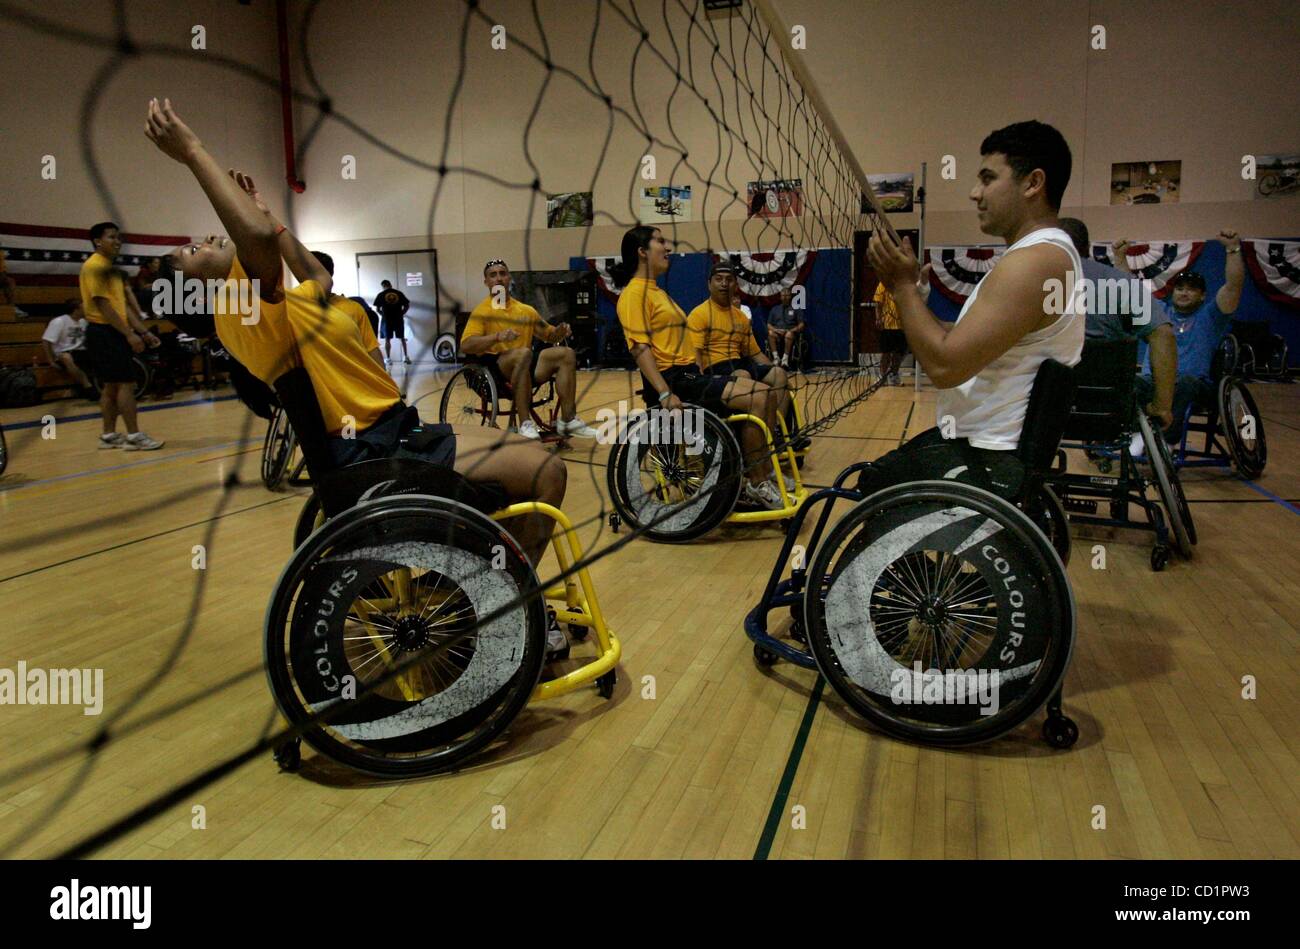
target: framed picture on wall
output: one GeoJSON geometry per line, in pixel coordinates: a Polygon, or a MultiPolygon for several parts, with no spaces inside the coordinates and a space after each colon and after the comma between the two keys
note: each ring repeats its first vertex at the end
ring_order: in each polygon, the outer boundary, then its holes
{"type": "Polygon", "coordinates": [[[867,175],[868,182],[876,196],[882,209],[887,213],[905,213],[913,211],[914,193],[914,174],[909,172],[906,173],[867,175]]]}
{"type": "Polygon", "coordinates": [[[590,226],[593,222],[593,205],[591,192],[558,193],[549,196],[547,204],[547,228],[590,226]]]}
{"type": "Polygon", "coordinates": [[[1181,190],[1181,159],[1119,163],[1112,164],[1110,205],[1163,204],[1178,203],[1181,190]]]}
{"type": "Polygon", "coordinates": [[[1260,155],[1256,157],[1256,198],[1269,198],[1300,193],[1300,153],[1289,155],[1260,155]]]}

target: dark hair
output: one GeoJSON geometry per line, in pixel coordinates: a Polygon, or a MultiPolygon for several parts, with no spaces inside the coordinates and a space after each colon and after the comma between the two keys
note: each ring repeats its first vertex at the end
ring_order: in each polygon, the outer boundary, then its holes
{"type": "Polygon", "coordinates": [[[1068,234],[1081,257],[1085,260],[1091,258],[1091,250],[1090,237],[1086,224],[1079,219],[1067,217],[1058,218],[1058,226],[1068,234]]]}
{"type": "Polygon", "coordinates": [[[96,241],[109,229],[120,230],[119,226],[116,223],[109,221],[97,223],[97,224],[90,228],[89,233],[89,238],[92,244],[96,241]]]}
{"type": "Polygon", "coordinates": [[[502,259],[495,258],[486,262],[483,271],[485,276],[488,270],[495,266],[501,266],[506,268],[507,272],[509,272],[508,264],[502,259]]]}
{"type": "Polygon", "coordinates": [[[1169,283],[1171,290],[1181,284],[1188,284],[1205,293],[1206,287],[1206,281],[1203,275],[1197,272],[1190,270],[1184,270],[1175,276],[1169,283]]]}
{"type": "Polygon", "coordinates": [[[640,265],[639,251],[648,248],[650,242],[658,228],[646,225],[638,225],[627,231],[622,238],[621,247],[621,261],[609,269],[617,287],[624,287],[635,275],[640,265]]]}
{"type": "Polygon", "coordinates": [[[80,297],[75,298],[69,298],[64,301],[64,306],[69,308],[69,311],[74,310],[76,307],[84,305],[80,297]]]}
{"type": "Polygon", "coordinates": [[[381,280],[381,286],[391,288],[392,286],[391,282],[387,280],[381,280]]]}
{"type": "Polygon", "coordinates": [[[1046,178],[1046,198],[1051,210],[1058,211],[1071,174],[1072,160],[1069,147],[1061,133],[1054,127],[1034,120],[1013,124],[993,132],[983,140],[979,151],[982,156],[997,153],[1004,155],[1018,182],[1036,169],[1042,169],[1046,178]]]}
{"type": "Polygon", "coordinates": [[[334,262],[332,257],[324,252],[316,251],[311,251],[312,255],[317,259],[330,275],[332,277],[334,274],[334,262]]]}

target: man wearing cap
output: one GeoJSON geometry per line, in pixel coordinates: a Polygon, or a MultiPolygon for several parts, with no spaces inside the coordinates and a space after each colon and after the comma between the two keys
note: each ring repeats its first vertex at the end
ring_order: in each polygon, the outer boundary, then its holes
{"type": "Polygon", "coordinates": [[[470,314],[460,340],[461,352],[493,370],[499,384],[508,381],[511,389],[512,418],[519,416],[518,433],[530,439],[540,439],[541,433],[529,412],[534,386],[554,378],[561,409],[555,430],[562,437],[596,438],[598,433],[576,415],[576,354],[570,347],[554,346],[535,352],[531,346],[534,333],[546,343],[559,343],[571,334],[568,324],[551,325],[544,321],[535,309],[510,295],[511,273],[503,260],[493,258],[484,266],[484,282],[490,293],[470,314]]]}
{"type": "MultiPolygon", "coordinates": [[[[1173,444],[1180,440],[1187,407],[1192,404],[1211,406],[1215,401],[1211,365],[1216,350],[1230,329],[1232,315],[1238,307],[1245,279],[1245,267],[1242,259],[1238,232],[1223,229],[1216,239],[1225,247],[1226,257],[1224,283],[1213,299],[1206,299],[1206,280],[1201,274],[1186,269],[1173,279],[1168,302],[1153,304],[1164,308],[1174,330],[1177,349],[1177,369],[1172,402],[1172,423],[1165,428],[1165,439],[1173,444]]],[[[1136,392],[1140,406],[1151,403],[1156,391],[1148,352],[1144,357],[1141,375],[1137,378],[1136,392]]],[[[1114,245],[1116,263],[1123,269],[1128,269],[1125,252],[1128,242],[1120,241],[1114,245]]]]}

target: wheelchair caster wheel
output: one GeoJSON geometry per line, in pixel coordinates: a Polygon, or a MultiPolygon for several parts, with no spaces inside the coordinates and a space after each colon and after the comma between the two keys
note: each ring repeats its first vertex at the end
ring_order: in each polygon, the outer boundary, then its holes
{"type": "Polygon", "coordinates": [[[589,633],[589,627],[569,623],[567,627],[569,635],[574,641],[579,642],[585,641],[589,633]]]}
{"type": "Polygon", "coordinates": [[[274,752],[273,757],[277,764],[283,771],[293,773],[299,771],[301,764],[301,738],[292,738],[277,747],[274,752]]]}
{"type": "Polygon", "coordinates": [[[1152,570],[1156,572],[1163,571],[1168,562],[1170,555],[1170,550],[1167,546],[1161,545],[1157,545],[1152,550],[1150,559],[1152,570]]]}
{"type": "Polygon", "coordinates": [[[596,679],[598,694],[603,698],[608,699],[612,698],[617,679],[616,670],[612,670],[596,679]]]}
{"type": "Polygon", "coordinates": [[[1111,519],[1118,521],[1128,521],[1128,501],[1112,501],[1109,510],[1111,519]]]}
{"type": "Polygon", "coordinates": [[[1112,469],[1112,463],[1111,459],[1104,457],[1098,457],[1096,463],[1099,471],[1103,474],[1109,474],[1112,469]]]}
{"type": "Polygon", "coordinates": [[[778,656],[774,653],[760,645],[755,644],[753,651],[754,657],[757,663],[763,667],[772,667],[778,660],[778,656]]]}
{"type": "Polygon", "coordinates": [[[1066,749],[1072,747],[1077,741],[1079,733],[1077,724],[1071,719],[1063,715],[1049,717],[1044,723],[1042,729],[1042,736],[1047,743],[1056,749],[1066,749]]]}
{"type": "Polygon", "coordinates": [[[802,470],[805,466],[806,456],[802,455],[796,455],[796,465],[798,469],[802,470]]]}
{"type": "Polygon", "coordinates": [[[795,607],[791,609],[792,619],[792,623],[789,631],[791,639],[805,646],[807,645],[807,638],[803,623],[802,617],[796,613],[795,607]]]}
{"type": "Polygon", "coordinates": [[[615,512],[611,512],[608,517],[608,522],[612,532],[614,533],[618,533],[621,520],[620,516],[615,512]]]}

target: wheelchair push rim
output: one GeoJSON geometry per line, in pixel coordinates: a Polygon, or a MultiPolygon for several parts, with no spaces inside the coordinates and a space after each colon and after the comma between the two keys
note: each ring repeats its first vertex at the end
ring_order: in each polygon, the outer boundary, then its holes
{"type": "Polygon", "coordinates": [[[356,770],[387,777],[407,777],[440,773],[454,768],[495,741],[527,702],[541,674],[545,644],[545,610],[541,596],[510,607],[523,591],[536,587],[536,576],[516,544],[492,520],[458,502],[424,496],[400,495],[365,501],[330,520],[299,547],[281,575],[267,612],[264,638],[265,662],[271,690],[282,713],[292,724],[303,727],[303,738],[325,756],[356,770]],[[505,608],[505,613],[483,624],[483,616],[505,608]],[[312,714],[327,713],[326,721],[309,723],[312,714]]]}
{"type": "Polygon", "coordinates": [[[1249,390],[1236,377],[1226,376],[1219,383],[1218,394],[1219,416],[1227,445],[1234,466],[1242,477],[1252,481],[1262,474],[1267,462],[1267,446],[1257,406],[1249,390]]]}
{"type": "Polygon", "coordinates": [[[276,408],[270,420],[264,442],[262,456],[262,479],[267,489],[276,490],[282,485],[288,473],[296,445],[296,436],[292,428],[287,415],[282,409],[276,408]]]}
{"type": "Polygon", "coordinates": [[[495,381],[489,371],[479,366],[467,366],[455,372],[442,392],[439,409],[440,422],[448,424],[496,426],[498,411],[498,394],[495,381]]]}
{"type": "Polygon", "coordinates": [[[844,701],[882,731],[900,739],[938,745],[965,745],[997,738],[1032,716],[1059,688],[1070,658],[1075,630],[1075,601],[1060,556],[1026,514],[986,491],[950,481],[928,481],[896,486],[865,498],[836,525],[816,553],[808,575],[828,577],[827,596],[804,598],[804,628],[819,669],[844,701]]]}
{"type": "Polygon", "coordinates": [[[1192,547],[1196,542],[1195,530],[1190,509],[1185,497],[1168,445],[1162,433],[1157,433],[1145,412],[1138,411],[1139,427],[1146,450],[1146,454],[1155,477],[1157,490],[1179,552],[1189,560],[1193,555],[1192,547]]]}

